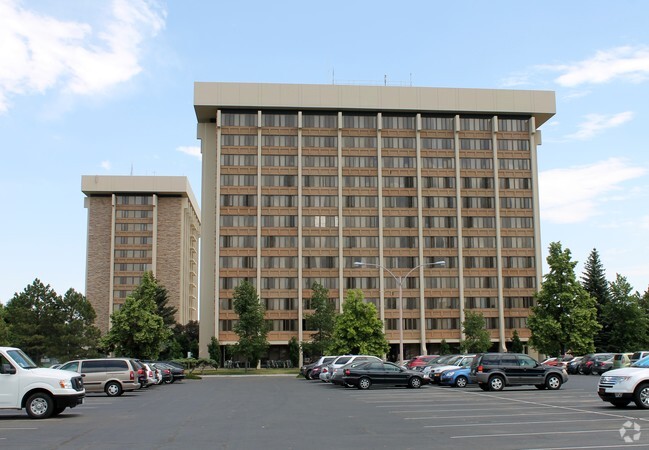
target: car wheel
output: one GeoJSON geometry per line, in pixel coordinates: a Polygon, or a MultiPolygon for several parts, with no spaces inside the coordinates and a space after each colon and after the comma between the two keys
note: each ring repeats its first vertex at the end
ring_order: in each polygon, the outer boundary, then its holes
{"type": "Polygon", "coordinates": [[[54,403],[50,395],[43,392],[37,392],[29,397],[26,403],[26,410],[29,417],[33,419],[44,419],[50,417],[54,411],[54,403]]]}
{"type": "Polygon", "coordinates": [[[171,384],[172,384],[176,381],[175,378],[171,377],[173,378],[168,382],[171,384]]]}
{"type": "Polygon", "coordinates": [[[583,375],[585,374],[585,370],[584,368],[580,366],[578,369],[578,374],[583,375]]]}
{"type": "Polygon", "coordinates": [[[634,393],[634,400],[636,405],[640,408],[645,409],[649,409],[649,383],[641,383],[636,389],[634,393]]]}
{"type": "Polygon", "coordinates": [[[559,390],[562,384],[562,380],[559,376],[555,374],[552,374],[547,377],[545,385],[546,385],[547,389],[552,390],[559,390]]]}
{"type": "Polygon", "coordinates": [[[105,393],[110,397],[114,397],[122,395],[123,392],[120,384],[116,382],[110,382],[106,384],[105,389],[105,393]]]}
{"type": "Polygon", "coordinates": [[[468,385],[468,381],[467,377],[463,376],[458,376],[455,381],[454,386],[459,388],[463,388],[467,386],[468,385]]]}
{"type": "Polygon", "coordinates": [[[370,379],[366,377],[362,377],[364,378],[359,379],[358,384],[358,389],[365,390],[369,389],[370,388],[372,383],[370,379]]]}
{"type": "Polygon", "coordinates": [[[484,383],[479,383],[478,385],[480,389],[482,389],[484,391],[488,391],[489,389],[489,385],[488,385],[484,383]]]}
{"type": "Polygon", "coordinates": [[[502,376],[496,375],[491,378],[490,378],[488,386],[489,386],[489,390],[494,391],[502,391],[505,385],[505,382],[502,376]]]}
{"type": "Polygon", "coordinates": [[[311,371],[310,370],[306,372],[305,375],[305,379],[310,379],[310,375],[311,371]]]}
{"type": "Polygon", "coordinates": [[[408,387],[411,388],[420,388],[422,384],[422,379],[416,376],[412,376],[414,377],[411,377],[408,383],[408,387]]]}
{"type": "Polygon", "coordinates": [[[630,400],[624,399],[626,400],[621,400],[617,399],[619,400],[611,400],[610,403],[617,408],[622,408],[627,406],[630,402],[630,400]]]}

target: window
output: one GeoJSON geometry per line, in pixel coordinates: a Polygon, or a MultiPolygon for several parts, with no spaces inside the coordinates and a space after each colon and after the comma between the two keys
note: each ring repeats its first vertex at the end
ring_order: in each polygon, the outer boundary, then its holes
{"type": "Polygon", "coordinates": [[[219,259],[219,264],[221,268],[256,268],[256,257],[252,256],[221,256],[219,259]]]}
{"type": "Polygon", "coordinates": [[[319,207],[317,208],[326,207],[338,207],[338,196],[323,196],[307,195],[303,197],[304,207],[319,207]]]}
{"type": "Polygon", "coordinates": [[[338,216],[303,216],[303,227],[328,228],[334,228],[338,227],[338,216]]]}
{"type": "Polygon", "coordinates": [[[378,183],[378,178],[375,176],[344,176],[343,179],[344,183],[344,187],[365,188],[373,187],[377,187],[378,183]]]}
{"type": "Polygon", "coordinates": [[[493,160],[485,158],[460,158],[461,166],[462,169],[469,169],[480,170],[493,169],[493,160]]]}
{"type": "Polygon", "coordinates": [[[497,308],[498,303],[496,297],[465,297],[465,305],[467,309],[493,309],[497,308]]]}
{"type": "Polygon", "coordinates": [[[502,132],[529,132],[529,119],[498,119],[498,130],[502,132]]]}
{"type": "Polygon", "coordinates": [[[219,305],[221,310],[233,310],[233,299],[231,298],[221,298],[219,301],[219,305]]]}
{"type": "Polygon", "coordinates": [[[297,127],[297,114],[293,113],[289,114],[273,113],[262,113],[262,126],[267,127],[297,127]]]}
{"type": "Polygon", "coordinates": [[[491,118],[466,118],[462,117],[464,118],[460,118],[460,129],[466,131],[492,131],[492,122],[491,118]]]}
{"type": "Polygon", "coordinates": [[[456,217],[450,216],[424,216],[424,228],[456,228],[456,217]]]}
{"type": "Polygon", "coordinates": [[[438,196],[428,196],[422,198],[423,204],[423,208],[456,208],[456,197],[438,196]]]}
{"type": "Polygon", "coordinates": [[[222,235],[219,239],[219,241],[221,248],[255,248],[257,241],[257,236],[226,236],[222,235]]]}
{"type": "Polygon", "coordinates": [[[378,166],[378,157],[374,156],[357,156],[351,157],[346,155],[343,159],[343,167],[366,168],[373,168],[378,166]]]}
{"type": "Polygon", "coordinates": [[[382,115],[382,128],[387,129],[408,129],[415,130],[415,116],[390,116],[382,115]]]}
{"type": "Polygon", "coordinates": [[[421,138],[420,142],[422,149],[441,150],[454,150],[454,139],[434,138],[421,138]]]}
{"type": "Polygon", "coordinates": [[[527,190],[532,189],[532,184],[530,178],[499,178],[499,185],[501,189],[520,189],[527,190]]]}
{"type": "Polygon", "coordinates": [[[262,147],[297,147],[297,136],[291,135],[286,136],[282,135],[262,135],[262,147]]]}
{"type": "Polygon", "coordinates": [[[220,331],[233,331],[234,327],[238,321],[239,320],[219,320],[219,323],[220,331]]]}
{"type": "Polygon", "coordinates": [[[297,196],[293,195],[262,195],[262,207],[298,207],[297,196]]]}
{"type": "Polygon", "coordinates": [[[338,257],[332,256],[303,256],[303,267],[306,269],[329,269],[338,268],[338,257]]]}
{"type": "Polygon", "coordinates": [[[384,228],[417,228],[417,217],[413,216],[400,217],[396,217],[384,216],[384,228]]]}
{"type": "Polygon", "coordinates": [[[221,186],[257,186],[257,175],[221,175],[221,186]]]}
{"type": "Polygon", "coordinates": [[[462,197],[462,207],[472,209],[494,209],[494,197],[462,197]]]}
{"type": "Polygon", "coordinates": [[[498,150],[509,151],[530,151],[530,144],[529,140],[512,140],[502,139],[498,141],[498,150]]]}
{"type": "Polygon", "coordinates": [[[462,226],[465,228],[495,228],[495,217],[489,217],[467,216],[462,216],[462,226]]]}
{"type": "Polygon", "coordinates": [[[464,236],[463,239],[463,244],[464,248],[496,248],[496,237],[480,237],[464,236]]]}
{"type": "Polygon", "coordinates": [[[414,256],[395,256],[391,257],[384,257],[384,267],[392,269],[410,269],[418,266],[418,258],[414,256]]]}
{"type": "MultiPolygon", "coordinates": [[[[379,241],[378,236],[345,236],[343,238],[344,248],[378,248],[379,241]]],[[[352,263],[349,267],[354,267],[352,263]]]]}
{"type": "Polygon", "coordinates": [[[455,330],[459,329],[459,318],[430,318],[426,320],[426,329],[431,330],[455,330]]]}
{"type": "Polygon", "coordinates": [[[338,248],[338,236],[303,236],[303,242],[304,248],[338,248]]]}
{"type": "Polygon", "coordinates": [[[395,176],[383,176],[383,188],[416,188],[416,177],[410,176],[405,176],[401,177],[395,176]]]}
{"type": "Polygon", "coordinates": [[[297,257],[293,256],[261,256],[261,268],[279,268],[283,269],[292,268],[297,268],[297,257]]]}
{"type": "Polygon", "coordinates": [[[374,277],[344,277],[345,289],[378,289],[379,285],[379,279],[374,277]]]}
{"type": "Polygon", "coordinates": [[[373,149],[377,148],[377,137],[364,137],[366,136],[358,137],[354,137],[348,136],[343,138],[343,148],[368,148],[373,149]]]}
{"type": "Polygon", "coordinates": [[[464,277],[464,284],[465,288],[469,289],[474,288],[486,289],[491,288],[497,288],[497,277],[490,277],[484,276],[486,277],[464,277]]]}
{"type": "MultiPolygon", "coordinates": [[[[383,137],[382,140],[382,148],[399,149],[412,149],[416,148],[415,138],[403,138],[383,137]]],[[[388,167],[387,165],[383,167],[388,167]]]]}
{"type": "Polygon", "coordinates": [[[377,115],[343,115],[343,127],[346,128],[377,129],[377,115]]]}
{"type": "Polygon", "coordinates": [[[416,168],[416,159],[413,157],[382,157],[382,164],[384,168],[416,168]]]}
{"type": "Polygon", "coordinates": [[[534,289],[536,286],[536,277],[504,277],[504,287],[510,289],[534,289]]]}
{"type": "Polygon", "coordinates": [[[257,219],[256,215],[239,216],[229,215],[220,215],[220,227],[256,227],[257,219]]]}
{"type": "Polygon", "coordinates": [[[221,116],[221,121],[222,126],[236,126],[257,127],[257,122],[258,115],[256,112],[252,113],[229,113],[223,112],[221,116]]]}
{"type": "Polygon", "coordinates": [[[533,217],[501,217],[501,224],[502,228],[510,228],[514,229],[519,228],[533,228],[533,217]]]}
{"type": "Polygon", "coordinates": [[[303,147],[312,148],[337,148],[338,144],[337,136],[303,136],[303,147]]]}
{"type": "Polygon", "coordinates": [[[384,208],[417,208],[417,197],[405,196],[385,196],[383,198],[384,208]]]}
{"type": "Polygon", "coordinates": [[[457,277],[425,277],[425,287],[429,289],[439,289],[458,288],[458,281],[457,277]]]}
{"type": "Polygon", "coordinates": [[[435,117],[421,116],[422,129],[427,130],[454,130],[454,121],[453,117],[435,117]]]}
{"type": "Polygon", "coordinates": [[[492,256],[464,256],[463,261],[464,267],[469,269],[472,268],[496,268],[496,257],[492,256]]]}
{"type": "Polygon", "coordinates": [[[351,208],[376,208],[378,205],[378,197],[374,196],[344,196],[344,207],[351,208]]]}
{"type": "Polygon", "coordinates": [[[384,237],[384,248],[418,248],[418,238],[415,236],[397,236],[395,237],[384,237]]]}
{"type": "Polygon", "coordinates": [[[303,175],[303,187],[331,187],[333,188],[338,186],[338,176],[327,176],[303,175]]]}
{"type": "Polygon", "coordinates": [[[256,279],[253,277],[220,277],[219,282],[220,289],[233,289],[240,285],[244,281],[248,281],[254,285],[256,283],[256,279]]]}
{"type": "Polygon", "coordinates": [[[297,278],[284,277],[280,278],[262,277],[261,282],[261,289],[297,289],[297,278]]]}
{"type": "MultiPolygon", "coordinates": [[[[297,248],[297,236],[280,236],[272,235],[270,236],[261,236],[261,248],[297,248]]],[[[256,240],[256,236],[252,236],[256,240]]]]}
{"type": "Polygon", "coordinates": [[[531,164],[529,159],[499,159],[499,168],[503,170],[530,170],[531,164]]]}
{"type": "Polygon", "coordinates": [[[263,167],[297,167],[297,156],[291,155],[263,155],[263,167]]]}
{"type": "Polygon", "coordinates": [[[244,146],[251,147],[257,147],[257,135],[229,135],[223,134],[221,137],[221,142],[222,146],[227,147],[237,146],[238,147],[244,146]]]}
{"type": "Polygon", "coordinates": [[[345,228],[378,228],[379,220],[378,216],[344,216],[343,219],[345,228]]]}
{"type": "Polygon", "coordinates": [[[461,177],[461,184],[462,188],[467,189],[494,189],[494,179],[490,177],[461,177]]]}
{"type": "Polygon", "coordinates": [[[471,139],[462,138],[460,141],[460,148],[463,150],[491,150],[492,146],[492,141],[489,139],[471,139]]]}
{"type": "Polygon", "coordinates": [[[425,248],[457,248],[457,237],[453,236],[424,236],[424,242],[425,248]]]}
{"type": "Polygon", "coordinates": [[[513,309],[522,308],[528,309],[535,305],[534,297],[505,297],[504,300],[505,308],[509,308],[513,309]]]}
{"type": "Polygon", "coordinates": [[[425,157],[421,159],[422,161],[422,167],[425,169],[453,169],[455,166],[453,158],[443,157],[425,157]]]}
{"type": "Polygon", "coordinates": [[[283,216],[269,215],[265,215],[261,217],[262,221],[262,227],[297,227],[297,216],[283,216]]]}
{"type": "Polygon", "coordinates": [[[455,297],[434,297],[425,299],[426,303],[426,309],[455,309],[459,308],[459,298],[455,297]]]}
{"type": "Polygon", "coordinates": [[[221,154],[221,164],[224,166],[257,166],[257,155],[235,154],[221,154]]]}
{"type": "Polygon", "coordinates": [[[501,208],[506,209],[532,209],[532,198],[525,197],[521,198],[515,197],[501,197],[500,201],[501,205],[501,208]]]}
{"type": "Polygon", "coordinates": [[[338,116],[333,114],[326,115],[306,114],[306,113],[302,115],[302,126],[305,128],[337,128],[337,122],[338,116]]]}
{"type": "Polygon", "coordinates": [[[451,177],[422,177],[422,188],[435,188],[450,189],[455,188],[455,178],[451,177]]]}
{"type": "Polygon", "coordinates": [[[326,277],[322,278],[322,277],[318,278],[304,277],[303,280],[303,289],[310,289],[315,282],[319,283],[324,287],[328,289],[338,289],[339,282],[338,277],[326,277]]]}
{"type": "Polygon", "coordinates": [[[502,237],[502,244],[503,248],[534,248],[534,237],[502,237]]]}
{"type": "Polygon", "coordinates": [[[293,175],[262,175],[262,186],[267,187],[295,187],[297,182],[297,176],[293,175]]]}
{"type": "Polygon", "coordinates": [[[337,167],[337,156],[303,156],[303,161],[302,163],[304,167],[337,167]]]}
{"type": "Polygon", "coordinates": [[[120,195],[116,195],[117,205],[147,205],[152,204],[152,196],[138,196],[120,195]]]}
{"type": "Polygon", "coordinates": [[[528,268],[535,268],[535,258],[532,256],[502,256],[502,262],[503,268],[523,269],[528,268]]]}
{"type": "Polygon", "coordinates": [[[242,195],[222,194],[221,197],[221,203],[220,203],[222,207],[253,207],[257,206],[257,195],[242,195]]]}
{"type": "Polygon", "coordinates": [[[266,310],[297,310],[297,299],[293,298],[264,298],[263,303],[266,310]]]}

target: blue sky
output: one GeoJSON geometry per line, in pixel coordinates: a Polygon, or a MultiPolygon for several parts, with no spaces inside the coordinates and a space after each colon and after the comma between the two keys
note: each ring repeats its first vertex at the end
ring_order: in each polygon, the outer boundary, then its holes
{"type": "Polygon", "coordinates": [[[557,115],[542,127],[544,144],[539,147],[542,252],[545,259],[549,242],[559,241],[573,252],[578,277],[592,248],[598,249],[609,281],[619,273],[627,278],[636,291],[646,292],[649,282],[649,144],[646,138],[649,115],[649,2],[635,1],[456,2],[416,1],[398,3],[382,1],[277,2],[167,1],[124,0],[81,2],[77,0],[0,0],[0,200],[3,213],[0,225],[0,301],[5,302],[37,278],[62,294],[70,287],[84,293],[87,215],[81,190],[81,175],[185,175],[200,200],[200,159],[193,102],[193,81],[267,82],[325,84],[345,82],[443,87],[535,89],[556,91],[557,115]]]}

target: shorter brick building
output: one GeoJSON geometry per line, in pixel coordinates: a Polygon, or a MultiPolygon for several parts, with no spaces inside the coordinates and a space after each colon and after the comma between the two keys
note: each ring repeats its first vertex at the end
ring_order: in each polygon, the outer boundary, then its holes
{"type": "Polygon", "coordinates": [[[186,177],[140,176],[82,176],[82,192],[86,195],[85,206],[88,210],[87,254],[86,271],[86,296],[97,313],[96,324],[104,334],[110,327],[110,314],[120,308],[129,294],[139,285],[142,274],[146,271],[152,271],[157,279],[168,291],[169,305],[177,308],[176,321],[183,324],[198,319],[198,241],[200,234],[200,209],[186,177]]]}

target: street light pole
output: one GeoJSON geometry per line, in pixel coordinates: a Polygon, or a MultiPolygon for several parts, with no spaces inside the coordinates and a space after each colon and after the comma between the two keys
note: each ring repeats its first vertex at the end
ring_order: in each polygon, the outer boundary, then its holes
{"type": "Polygon", "coordinates": [[[413,268],[402,277],[398,277],[389,269],[380,264],[372,263],[367,263],[358,261],[353,264],[358,267],[363,266],[376,267],[387,271],[395,280],[399,289],[399,302],[398,306],[399,316],[398,328],[399,332],[399,363],[403,362],[404,358],[403,347],[404,343],[403,330],[403,284],[410,274],[417,269],[424,266],[440,265],[441,266],[445,265],[445,261],[439,261],[431,263],[423,263],[418,265],[413,268]]]}

